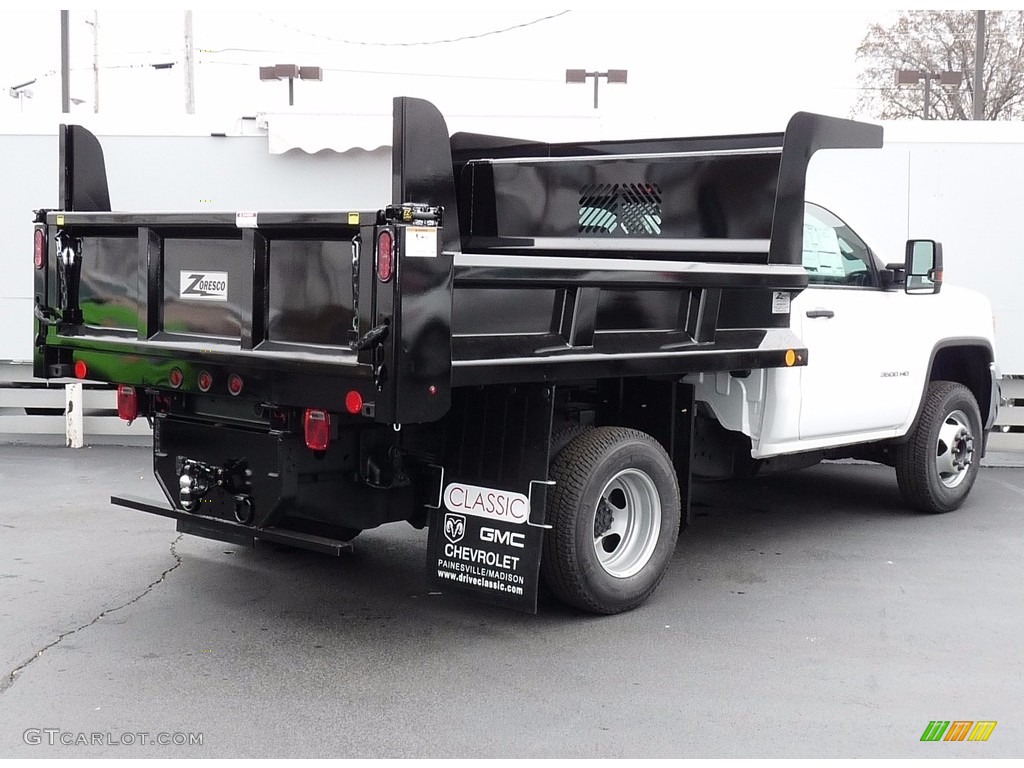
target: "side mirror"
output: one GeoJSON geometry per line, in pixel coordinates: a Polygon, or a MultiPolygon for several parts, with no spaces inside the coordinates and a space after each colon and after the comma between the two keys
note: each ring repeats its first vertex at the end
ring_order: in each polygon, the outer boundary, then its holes
{"type": "Polygon", "coordinates": [[[909,294],[938,294],[941,288],[943,263],[942,248],[941,243],[930,240],[908,240],[906,244],[905,269],[906,274],[905,291],[909,294]]]}

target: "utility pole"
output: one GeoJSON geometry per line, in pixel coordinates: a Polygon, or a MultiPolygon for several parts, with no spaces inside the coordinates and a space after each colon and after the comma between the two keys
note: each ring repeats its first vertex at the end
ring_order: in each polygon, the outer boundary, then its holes
{"type": "Polygon", "coordinates": [[[186,114],[195,114],[194,82],[194,50],[192,24],[192,10],[186,10],[184,23],[185,27],[185,88],[186,114]]]}
{"type": "Polygon", "coordinates": [[[978,10],[976,16],[975,68],[973,90],[973,120],[984,120],[984,96],[983,80],[985,52],[986,23],[984,10],[978,10]]]}
{"type": "Polygon", "coordinates": [[[99,58],[98,35],[98,11],[93,11],[93,20],[87,23],[92,26],[93,40],[93,69],[94,91],[94,112],[99,113],[99,58]]]}
{"type": "Polygon", "coordinates": [[[70,60],[69,25],[69,11],[65,10],[60,10],[61,40],[61,87],[62,113],[70,113],[70,60]]]}

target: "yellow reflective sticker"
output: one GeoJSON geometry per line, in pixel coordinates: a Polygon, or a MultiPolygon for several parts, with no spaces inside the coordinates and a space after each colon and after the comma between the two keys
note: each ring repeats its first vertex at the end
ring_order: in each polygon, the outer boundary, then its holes
{"type": "Polygon", "coordinates": [[[59,226],[63,226],[64,224],[64,216],[59,214],[56,218],[56,225],[59,226]]]}
{"type": "Polygon", "coordinates": [[[348,225],[359,225],[360,221],[359,213],[355,212],[350,212],[348,215],[348,225]]]}

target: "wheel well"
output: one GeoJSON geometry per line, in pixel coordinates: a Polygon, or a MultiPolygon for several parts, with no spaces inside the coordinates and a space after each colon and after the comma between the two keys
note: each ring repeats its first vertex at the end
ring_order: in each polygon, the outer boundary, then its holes
{"type": "Polygon", "coordinates": [[[990,350],[981,346],[957,345],[944,347],[935,352],[929,374],[929,381],[951,381],[961,383],[970,389],[978,404],[983,421],[990,408],[991,390],[988,371],[993,358],[990,350]]]}

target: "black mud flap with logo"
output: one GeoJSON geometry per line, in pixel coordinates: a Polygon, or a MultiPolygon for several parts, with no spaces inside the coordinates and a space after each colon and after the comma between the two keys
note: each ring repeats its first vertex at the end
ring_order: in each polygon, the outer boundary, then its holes
{"type": "Polygon", "coordinates": [[[428,573],[431,582],[446,592],[458,592],[489,603],[536,614],[540,563],[544,531],[542,520],[547,482],[532,482],[527,494],[454,482],[449,482],[443,490],[441,507],[432,512],[428,538],[428,573]],[[531,519],[531,508],[540,512],[536,522],[531,519]]]}
{"type": "Polygon", "coordinates": [[[455,389],[445,428],[444,468],[430,512],[428,547],[428,574],[430,582],[446,593],[459,593],[493,604],[533,613],[537,611],[537,598],[547,496],[552,485],[547,479],[549,442],[555,388],[540,384],[455,389]]]}

